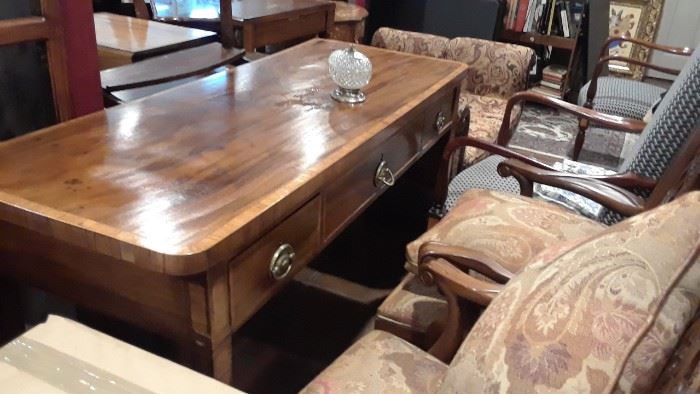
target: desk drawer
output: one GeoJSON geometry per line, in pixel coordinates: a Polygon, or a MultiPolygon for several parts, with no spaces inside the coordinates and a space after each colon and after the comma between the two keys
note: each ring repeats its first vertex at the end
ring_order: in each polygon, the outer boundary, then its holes
{"type": "Polygon", "coordinates": [[[425,113],[422,131],[421,143],[422,149],[426,149],[430,145],[436,141],[442,134],[445,129],[451,126],[451,122],[453,113],[452,107],[453,103],[453,95],[447,95],[440,98],[438,101],[431,105],[425,113]]]}
{"type": "Polygon", "coordinates": [[[231,262],[229,272],[229,281],[232,311],[232,324],[235,331],[241,325],[262,306],[297,272],[307,264],[320,246],[320,197],[315,197],[271,230],[231,262]],[[286,260],[292,252],[291,267],[285,264],[286,260]],[[272,277],[273,265],[278,278],[272,277]]]}
{"type": "Polygon", "coordinates": [[[289,18],[284,18],[254,22],[253,30],[254,34],[253,40],[255,47],[270,44],[279,43],[293,39],[316,35],[327,30],[326,15],[326,11],[322,10],[311,13],[296,16],[289,18]]]}
{"type": "Polygon", "coordinates": [[[325,195],[323,240],[330,238],[371,201],[377,195],[381,194],[388,186],[380,181],[374,181],[381,163],[393,173],[396,177],[406,169],[409,163],[419,152],[419,141],[423,118],[419,117],[406,125],[393,136],[369,153],[347,174],[343,176],[327,188],[325,195]]]}

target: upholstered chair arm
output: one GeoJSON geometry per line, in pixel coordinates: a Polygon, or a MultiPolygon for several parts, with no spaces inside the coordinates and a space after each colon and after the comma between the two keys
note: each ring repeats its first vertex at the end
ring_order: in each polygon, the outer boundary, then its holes
{"type": "Polygon", "coordinates": [[[455,266],[465,271],[469,270],[473,270],[499,283],[506,283],[515,275],[504,267],[503,262],[498,261],[478,250],[449,245],[437,242],[425,242],[419,249],[419,255],[418,262],[419,266],[424,262],[436,259],[443,259],[451,263],[455,266]]]}
{"type": "Polygon", "coordinates": [[[451,60],[462,62],[469,66],[467,77],[463,83],[463,91],[482,96],[492,96],[507,98],[519,91],[526,89],[529,72],[536,59],[534,51],[527,47],[518,45],[465,37],[458,37],[449,41],[447,48],[446,57],[451,60]]]}
{"type": "Polygon", "coordinates": [[[506,146],[512,136],[514,126],[512,125],[510,120],[513,109],[516,105],[526,102],[533,102],[570,113],[587,120],[591,123],[596,124],[604,128],[628,133],[639,134],[644,130],[646,123],[635,119],[630,119],[612,115],[605,114],[558,99],[532,92],[521,92],[513,95],[507,103],[497,140],[498,144],[502,146],[506,146]]]}
{"type": "Polygon", "coordinates": [[[468,326],[475,321],[478,311],[474,311],[474,304],[481,305],[487,305],[500,293],[504,286],[500,284],[488,282],[478,279],[464,272],[459,268],[444,259],[436,258],[429,258],[419,264],[419,276],[425,285],[437,285],[447,300],[448,312],[444,331],[434,345],[429,349],[429,353],[448,364],[459,347],[468,326]]]}
{"type": "Polygon", "coordinates": [[[600,177],[572,174],[556,171],[543,170],[515,160],[507,160],[499,164],[498,171],[501,176],[512,176],[519,182],[522,195],[532,196],[534,182],[555,187],[574,192],[582,196],[590,199],[614,211],[626,216],[631,216],[643,212],[645,208],[645,200],[622,187],[614,185],[604,181],[605,177],[600,177]]]}
{"type": "Polygon", "coordinates": [[[401,52],[438,58],[445,58],[448,43],[449,39],[439,36],[429,34],[399,30],[385,27],[382,27],[376,31],[372,38],[371,45],[377,47],[401,52]]]}

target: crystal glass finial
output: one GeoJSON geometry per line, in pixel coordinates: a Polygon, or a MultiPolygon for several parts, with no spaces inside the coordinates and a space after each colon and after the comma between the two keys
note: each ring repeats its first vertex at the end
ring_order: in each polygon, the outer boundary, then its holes
{"type": "Polygon", "coordinates": [[[332,92],[331,96],[338,101],[350,103],[359,103],[365,101],[366,97],[364,93],[360,90],[368,84],[372,75],[372,64],[368,57],[355,49],[353,44],[349,48],[336,50],[332,52],[329,58],[329,72],[332,79],[339,86],[332,92]]]}

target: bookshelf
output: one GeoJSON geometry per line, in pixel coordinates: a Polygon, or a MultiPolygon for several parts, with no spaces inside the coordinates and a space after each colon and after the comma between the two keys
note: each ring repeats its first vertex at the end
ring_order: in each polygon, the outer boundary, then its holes
{"type": "MultiPolygon", "coordinates": [[[[569,33],[570,37],[564,37],[559,30],[556,34],[552,29],[552,22],[550,21],[548,29],[552,34],[543,34],[543,31],[517,31],[505,28],[501,31],[500,40],[506,42],[528,46],[534,49],[538,55],[537,75],[531,78],[531,89],[538,90],[540,82],[543,78],[543,69],[549,66],[566,69],[565,75],[559,83],[559,93],[557,97],[566,99],[575,102],[577,94],[584,82],[586,66],[585,53],[589,20],[588,15],[588,1],[582,0],[578,1],[582,6],[580,20],[569,33]]],[[[504,23],[508,24],[508,15],[516,19],[519,10],[515,9],[511,15],[506,10],[506,17],[504,23]]],[[[555,0],[546,0],[552,4],[564,3],[569,1],[555,0]]],[[[520,0],[512,0],[507,3],[519,7],[520,0]]],[[[533,0],[530,4],[540,2],[533,0]]]]}

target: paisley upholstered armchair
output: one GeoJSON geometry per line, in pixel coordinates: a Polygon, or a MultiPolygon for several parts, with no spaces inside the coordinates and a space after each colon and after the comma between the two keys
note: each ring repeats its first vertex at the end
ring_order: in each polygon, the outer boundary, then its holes
{"type": "MultiPolygon", "coordinates": [[[[592,234],[587,238],[550,247],[530,259],[526,269],[505,285],[491,284],[471,278],[445,259],[427,259],[421,266],[421,277],[439,286],[446,295],[453,297],[468,284],[475,288],[482,287],[484,299],[493,298],[463,341],[456,337],[427,352],[389,333],[378,330],[372,331],[357,342],[308,385],[302,393],[352,392],[357,393],[393,392],[415,393],[502,392],[525,393],[548,392],[584,392],[599,393],[622,392],[699,392],[700,372],[697,363],[700,352],[700,323],[698,312],[700,298],[700,192],[690,192],[672,202],[592,234]],[[501,293],[495,298],[489,295],[487,285],[501,293]]],[[[505,200],[517,198],[503,193],[505,200]]],[[[487,209],[489,204],[481,204],[481,209],[487,209]]]]}
{"type": "MultiPolygon", "coordinates": [[[[386,49],[457,61],[469,65],[467,78],[463,82],[459,105],[460,113],[465,122],[470,115],[468,133],[471,137],[488,142],[495,142],[506,106],[507,99],[515,93],[526,89],[529,71],[535,59],[533,50],[527,47],[479,39],[462,37],[452,39],[428,34],[404,31],[388,28],[380,28],[373,36],[372,45],[386,49]]],[[[470,165],[486,157],[488,153],[473,147],[469,147],[464,150],[463,166],[470,165]]],[[[513,113],[513,120],[517,119],[520,113],[516,109],[513,113]]]]}

